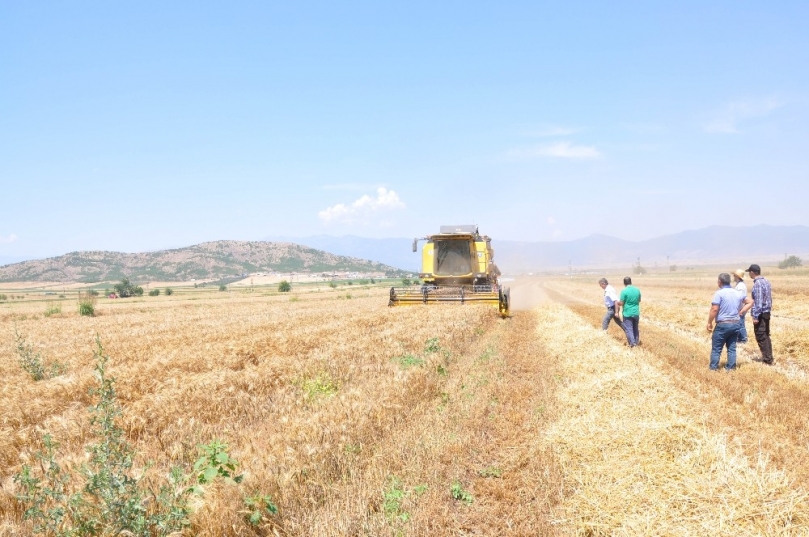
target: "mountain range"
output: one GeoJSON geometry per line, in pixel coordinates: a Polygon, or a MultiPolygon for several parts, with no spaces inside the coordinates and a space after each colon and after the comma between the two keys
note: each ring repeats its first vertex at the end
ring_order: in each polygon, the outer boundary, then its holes
{"type": "MultiPolygon", "coordinates": [[[[391,238],[377,239],[352,236],[336,237],[322,235],[302,238],[274,237],[266,241],[216,241],[183,248],[143,253],[126,253],[102,251],[75,252],[41,260],[31,260],[0,266],[0,282],[18,281],[93,282],[115,281],[127,276],[134,281],[186,281],[192,279],[214,279],[264,271],[289,272],[348,272],[381,273],[396,276],[419,271],[421,255],[412,252],[412,238],[391,238]]],[[[630,267],[638,262],[645,267],[678,265],[682,266],[728,262],[740,267],[745,264],[774,262],[788,255],[809,256],[809,226],[758,226],[746,227],[714,226],[641,241],[627,241],[603,235],[595,235],[572,241],[519,242],[492,238],[495,261],[505,275],[554,270],[630,267]]]]}
{"type": "MultiPolygon", "coordinates": [[[[501,240],[494,236],[491,243],[495,251],[495,261],[505,275],[548,270],[564,270],[572,266],[576,271],[585,268],[608,268],[629,267],[639,262],[642,266],[691,265],[725,262],[746,263],[776,261],[786,255],[809,256],[809,226],[776,226],[761,225],[745,227],[715,226],[682,232],[642,241],[629,241],[598,234],[571,241],[540,241],[534,242],[501,240]]],[[[289,241],[338,254],[369,259],[411,271],[419,271],[420,255],[412,252],[412,238],[369,239],[354,236],[334,237],[322,235],[302,238],[284,238],[289,241]]]]}

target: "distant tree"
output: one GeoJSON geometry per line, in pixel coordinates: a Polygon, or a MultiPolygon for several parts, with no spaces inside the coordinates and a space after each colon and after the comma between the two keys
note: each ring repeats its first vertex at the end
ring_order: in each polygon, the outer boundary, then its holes
{"type": "Polygon", "coordinates": [[[169,287],[165,289],[165,293],[168,297],[169,296],[173,294],[173,289],[169,287]]]}
{"type": "Polygon", "coordinates": [[[291,290],[291,286],[289,282],[285,280],[283,280],[279,283],[278,287],[278,291],[281,292],[290,292],[291,290]]]}
{"type": "Polygon", "coordinates": [[[793,255],[786,258],[778,264],[779,269],[793,268],[802,266],[802,259],[794,255],[793,255]]]}
{"type": "Polygon", "coordinates": [[[114,289],[117,296],[121,298],[125,298],[135,296],[142,296],[143,292],[142,287],[132,284],[128,278],[123,278],[120,283],[114,285],[114,289]]]}
{"type": "Polygon", "coordinates": [[[156,288],[149,291],[148,295],[151,296],[159,296],[160,292],[160,290],[156,288]]]}
{"type": "Polygon", "coordinates": [[[405,286],[410,286],[412,283],[411,279],[406,277],[402,279],[402,285],[405,286]]]}
{"type": "Polygon", "coordinates": [[[646,268],[638,264],[633,267],[633,270],[634,274],[638,275],[642,274],[646,274],[647,272],[646,268]]]}
{"type": "Polygon", "coordinates": [[[677,270],[677,266],[675,265],[671,265],[670,268],[670,272],[673,272],[677,270]]]}
{"type": "Polygon", "coordinates": [[[219,291],[225,291],[227,290],[227,286],[223,284],[222,283],[219,287],[219,291]]]}

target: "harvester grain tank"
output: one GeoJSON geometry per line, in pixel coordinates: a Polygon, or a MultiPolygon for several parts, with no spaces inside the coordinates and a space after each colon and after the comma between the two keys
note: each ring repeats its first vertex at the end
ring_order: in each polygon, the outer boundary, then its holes
{"type": "Polygon", "coordinates": [[[493,260],[494,254],[489,237],[480,235],[476,225],[463,225],[459,226],[441,226],[440,233],[413,240],[413,252],[418,252],[418,241],[426,241],[422,249],[422,267],[418,277],[423,281],[422,285],[391,288],[389,306],[443,303],[451,302],[463,304],[468,303],[484,303],[497,305],[500,315],[506,318],[509,314],[510,291],[499,284],[500,272],[493,260]]]}

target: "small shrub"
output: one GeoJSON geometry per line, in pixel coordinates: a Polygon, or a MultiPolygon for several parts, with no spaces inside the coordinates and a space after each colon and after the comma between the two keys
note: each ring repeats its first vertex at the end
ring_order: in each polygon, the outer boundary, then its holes
{"type": "Polygon", "coordinates": [[[91,295],[96,297],[99,296],[99,292],[96,290],[94,289],[92,289],[88,291],[91,295]]]}
{"type": "Polygon", "coordinates": [[[44,313],[45,317],[49,317],[55,314],[62,314],[62,303],[47,302],[46,309],[44,313]]]}
{"type": "Polygon", "coordinates": [[[0,301],[4,301],[8,300],[8,296],[5,294],[0,294],[0,301]]]}
{"type": "Polygon", "coordinates": [[[227,291],[227,286],[223,284],[222,283],[219,287],[219,291],[222,292],[227,291]]]}
{"type": "Polygon", "coordinates": [[[423,359],[411,354],[407,354],[393,359],[403,368],[407,368],[415,366],[419,366],[423,365],[424,361],[423,359]]]}
{"type": "Polygon", "coordinates": [[[168,287],[165,289],[165,293],[167,296],[171,296],[173,293],[174,292],[172,288],[168,287]]]}
{"type": "Polygon", "coordinates": [[[640,265],[635,265],[633,268],[633,273],[637,275],[646,274],[648,270],[640,265]]]}
{"type": "Polygon", "coordinates": [[[371,278],[370,281],[371,284],[375,284],[376,282],[377,281],[373,278],[371,278]]]}
{"type": "MultiPolygon", "coordinates": [[[[337,287],[337,283],[334,281],[330,281],[329,283],[329,287],[333,289],[335,289],[337,287]]],[[[6,295],[1,295],[4,296],[6,295]]]]}
{"type": "Polygon", "coordinates": [[[426,341],[425,345],[424,354],[438,353],[441,349],[439,343],[439,338],[431,338],[426,341]]]}
{"type": "Polygon", "coordinates": [[[467,491],[463,489],[462,485],[459,481],[455,481],[452,485],[450,490],[452,498],[458,501],[461,501],[469,505],[473,503],[474,499],[472,495],[467,491]]]}
{"type": "Polygon", "coordinates": [[[62,364],[58,362],[53,362],[47,365],[40,354],[34,351],[33,346],[27,343],[24,336],[18,332],[15,327],[15,335],[16,353],[18,357],[18,362],[21,368],[25,371],[36,381],[48,379],[61,375],[66,371],[66,367],[62,364]]]}
{"type": "Polygon", "coordinates": [[[383,495],[383,510],[386,516],[390,519],[395,518],[405,523],[410,517],[409,513],[402,511],[402,504],[406,497],[407,493],[401,481],[398,477],[394,476],[390,478],[388,486],[383,495]]]}
{"type": "Polygon", "coordinates": [[[402,279],[402,285],[405,286],[410,286],[412,283],[411,279],[406,277],[402,279]]]}
{"type": "Polygon", "coordinates": [[[160,290],[158,289],[153,289],[149,291],[148,295],[151,296],[159,296],[160,292],[160,290]]]}
{"type": "Polygon", "coordinates": [[[95,296],[88,292],[80,293],[79,298],[79,314],[82,316],[94,316],[96,303],[97,301],[96,296],[95,296]]]}
{"type": "Polygon", "coordinates": [[[290,292],[292,288],[289,282],[285,280],[282,280],[278,285],[278,291],[281,292],[290,292]]]}
{"type": "Polygon", "coordinates": [[[677,269],[677,265],[670,265],[669,269],[671,273],[672,272],[675,272],[677,269]]]}
{"type": "Polygon", "coordinates": [[[502,471],[499,467],[493,466],[489,466],[478,471],[478,475],[485,478],[489,478],[491,477],[496,478],[500,478],[502,475],[502,471]]]}
{"type": "Polygon", "coordinates": [[[267,517],[278,513],[278,507],[273,503],[271,496],[267,495],[261,495],[257,494],[252,496],[246,497],[242,500],[247,511],[246,518],[251,525],[257,526],[267,517]]]}
{"type": "Polygon", "coordinates": [[[350,279],[347,283],[347,285],[352,286],[353,286],[353,281],[351,280],[350,279]]]}
{"type": "Polygon", "coordinates": [[[339,384],[331,378],[329,374],[325,372],[320,372],[318,375],[312,378],[303,379],[301,382],[301,387],[308,399],[313,399],[319,396],[331,396],[335,394],[339,391],[339,384]]]}
{"type": "Polygon", "coordinates": [[[228,456],[227,445],[216,440],[207,445],[199,446],[202,456],[194,466],[194,474],[183,474],[181,467],[173,468],[166,483],[154,490],[132,469],[136,453],[127,441],[127,434],[120,425],[123,413],[115,391],[115,379],[107,375],[106,366],[109,358],[103,354],[101,343],[97,337],[96,363],[95,371],[99,386],[90,390],[97,403],[90,409],[92,432],[96,442],[87,447],[88,460],[79,467],[63,468],[56,462],[58,445],[46,434],[43,438],[44,449],[35,454],[36,465],[23,465],[21,472],[12,477],[21,492],[16,496],[25,508],[23,520],[32,521],[34,533],[64,537],[91,535],[124,535],[142,537],[177,534],[190,525],[188,518],[192,511],[188,501],[193,494],[203,494],[199,486],[220,478],[230,482],[241,482],[241,476],[234,475],[238,462],[228,456]],[[76,480],[82,484],[80,489],[74,484],[76,480]]]}

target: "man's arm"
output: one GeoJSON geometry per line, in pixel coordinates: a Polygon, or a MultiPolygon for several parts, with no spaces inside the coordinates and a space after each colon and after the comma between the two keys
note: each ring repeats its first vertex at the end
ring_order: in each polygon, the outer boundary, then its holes
{"type": "Polygon", "coordinates": [[[713,325],[719,310],[719,304],[712,304],[709,312],[709,316],[707,324],[707,331],[711,333],[713,329],[713,325]]]}
{"type": "Polygon", "coordinates": [[[740,317],[741,316],[745,314],[751,309],[753,305],[753,300],[746,296],[743,302],[743,306],[739,313],[740,317]]]}
{"type": "Polygon", "coordinates": [[[620,312],[624,302],[620,300],[619,300],[615,302],[615,316],[620,316],[620,312]]]}

